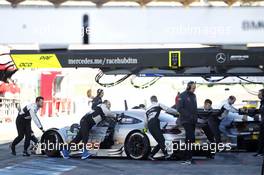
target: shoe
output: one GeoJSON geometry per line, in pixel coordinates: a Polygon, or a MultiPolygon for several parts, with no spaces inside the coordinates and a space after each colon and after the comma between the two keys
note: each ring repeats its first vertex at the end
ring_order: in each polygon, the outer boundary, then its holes
{"type": "Polygon", "coordinates": [[[23,156],[25,156],[29,157],[30,155],[27,151],[23,151],[23,156]]]}
{"type": "Polygon", "coordinates": [[[61,150],[63,151],[60,151],[61,156],[65,159],[69,159],[70,158],[69,155],[69,151],[65,149],[61,150]]]}
{"type": "Polygon", "coordinates": [[[12,151],[11,154],[15,156],[16,156],[16,152],[12,151]]]}
{"type": "Polygon", "coordinates": [[[259,153],[257,153],[252,156],[256,157],[263,157],[263,154],[259,153]]]}
{"type": "Polygon", "coordinates": [[[148,159],[153,161],[156,160],[151,154],[150,156],[149,154],[148,159]]]}
{"type": "Polygon", "coordinates": [[[82,154],[81,159],[84,160],[90,157],[92,154],[90,154],[88,150],[84,150],[82,154]]]}
{"type": "Polygon", "coordinates": [[[192,163],[192,161],[190,160],[185,161],[181,162],[182,165],[191,165],[192,163]]]}
{"type": "Polygon", "coordinates": [[[11,143],[9,146],[11,150],[11,154],[15,156],[16,156],[16,154],[15,147],[12,147],[11,143]]]}

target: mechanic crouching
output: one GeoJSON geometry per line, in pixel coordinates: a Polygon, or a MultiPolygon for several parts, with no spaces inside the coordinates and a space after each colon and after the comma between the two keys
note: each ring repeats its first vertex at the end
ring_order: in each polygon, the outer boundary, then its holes
{"type": "Polygon", "coordinates": [[[149,131],[158,144],[154,147],[150,154],[148,158],[151,160],[155,160],[154,157],[157,152],[161,149],[164,155],[164,158],[167,159],[171,156],[167,153],[167,151],[165,145],[165,139],[163,135],[162,131],[160,127],[160,123],[159,116],[162,109],[168,113],[177,115],[176,114],[178,113],[177,110],[168,107],[162,104],[158,103],[158,100],[156,96],[151,96],[150,101],[151,99],[151,105],[146,111],[146,115],[148,123],[148,127],[149,131]]]}
{"type": "Polygon", "coordinates": [[[261,116],[260,131],[259,137],[258,140],[258,147],[257,154],[253,155],[256,156],[263,156],[264,146],[264,89],[261,89],[258,94],[258,98],[261,100],[260,109],[259,107],[259,112],[261,116]]]}
{"type": "Polygon", "coordinates": [[[191,147],[192,143],[196,142],[195,141],[195,128],[197,120],[197,105],[196,96],[194,92],[196,88],[196,83],[192,81],[190,81],[187,85],[187,86],[186,90],[182,93],[180,94],[179,101],[177,107],[178,111],[180,114],[180,119],[179,117],[180,124],[184,127],[185,133],[185,142],[186,146],[185,155],[185,161],[182,163],[188,165],[192,164],[192,149],[187,149],[191,147]]]}
{"type": "MultiPolygon", "coordinates": [[[[233,106],[236,100],[236,97],[232,96],[228,96],[230,97],[225,101],[222,104],[220,108],[221,110],[221,114],[219,118],[221,121],[219,127],[220,131],[226,136],[228,136],[230,134],[230,130],[232,122],[236,119],[239,120],[244,120],[244,119],[243,115],[239,115],[239,110],[234,107],[233,106]]],[[[236,138],[230,138],[233,139],[236,143],[236,138]]]]}
{"type": "Polygon", "coordinates": [[[67,146],[67,148],[64,147],[60,152],[63,158],[65,159],[69,159],[69,147],[70,147],[77,144],[82,140],[84,146],[83,151],[81,158],[83,160],[88,158],[92,155],[88,152],[87,145],[89,137],[89,132],[93,126],[97,125],[101,121],[106,119],[106,117],[111,117],[115,118],[117,115],[110,111],[111,105],[110,101],[106,100],[104,100],[104,102],[95,107],[95,110],[86,114],[87,115],[83,116],[80,122],[80,130],[76,136],[67,146]]]}

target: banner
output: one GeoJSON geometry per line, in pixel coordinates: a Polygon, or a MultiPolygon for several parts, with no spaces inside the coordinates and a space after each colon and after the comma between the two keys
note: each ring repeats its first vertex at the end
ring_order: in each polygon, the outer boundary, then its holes
{"type": "Polygon", "coordinates": [[[234,7],[230,8],[220,7],[211,8],[203,7],[191,7],[187,8],[179,7],[148,7],[144,8],[132,7],[104,7],[100,8],[92,7],[61,7],[57,8],[51,7],[39,8],[35,7],[22,7],[17,8],[1,7],[0,15],[6,22],[1,26],[0,39],[0,43],[24,43],[55,44],[67,44],[82,43],[84,33],[86,33],[91,44],[124,44],[135,43],[139,44],[188,43],[217,44],[235,44],[258,43],[264,43],[264,7],[234,7]],[[83,18],[86,13],[90,17],[85,29],[83,26],[83,18]]]}

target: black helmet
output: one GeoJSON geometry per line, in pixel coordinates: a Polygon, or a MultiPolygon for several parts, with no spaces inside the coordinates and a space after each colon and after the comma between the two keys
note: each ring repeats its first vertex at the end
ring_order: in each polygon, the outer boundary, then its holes
{"type": "Polygon", "coordinates": [[[99,94],[103,93],[103,89],[97,89],[97,95],[101,95],[99,94]]]}

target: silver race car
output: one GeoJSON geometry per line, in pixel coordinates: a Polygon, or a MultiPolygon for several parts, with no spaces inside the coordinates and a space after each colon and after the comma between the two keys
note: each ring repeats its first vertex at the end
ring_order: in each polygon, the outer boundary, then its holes
{"type": "MultiPolygon", "coordinates": [[[[97,156],[122,157],[126,156],[133,159],[146,159],[150,151],[157,143],[151,135],[145,128],[145,110],[128,110],[126,111],[118,111],[114,112],[121,115],[120,120],[116,121],[110,119],[102,121],[96,126],[91,129],[89,136],[89,144],[91,144],[90,152],[97,156]]],[[[180,158],[182,156],[182,152],[173,150],[173,143],[184,142],[185,137],[185,133],[183,129],[177,125],[177,118],[167,113],[160,113],[161,128],[165,136],[167,150],[171,156],[180,158]]],[[[76,135],[79,129],[79,124],[72,124],[74,125],[59,129],[55,128],[51,128],[44,133],[41,138],[41,143],[46,146],[41,152],[51,157],[59,156],[59,150],[56,146],[54,149],[46,148],[49,143],[57,144],[60,143],[69,143],[76,135]]],[[[207,139],[200,129],[196,127],[196,143],[206,143],[207,139]]],[[[209,151],[203,152],[203,156],[211,157],[211,152],[209,151]]],[[[81,150],[71,151],[71,155],[79,154],[81,150]]],[[[155,156],[159,157],[164,154],[160,152],[155,156]]],[[[200,155],[201,150],[197,151],[197,155],[200,155]]]]}

